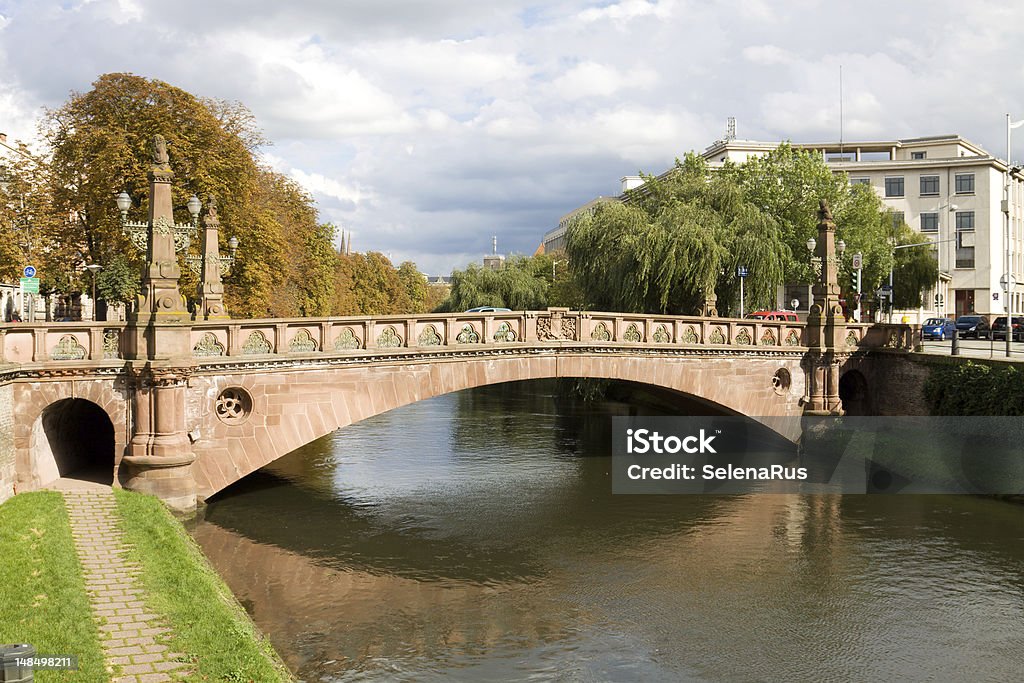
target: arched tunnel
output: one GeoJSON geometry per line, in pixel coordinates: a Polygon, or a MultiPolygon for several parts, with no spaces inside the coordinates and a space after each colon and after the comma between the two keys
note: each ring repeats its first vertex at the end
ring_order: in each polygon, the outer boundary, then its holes
{"type": "Polygon", "coordinates": [[[107,413],[93,402],[82,399],[73,398],[58,401],[45,408],[36,423],[33,434],[35,445],[34,452],[35,467],[43,485],[57,478],[71,478],[109,484],[113,482],[115,446],[114,427],[107,413]]]}

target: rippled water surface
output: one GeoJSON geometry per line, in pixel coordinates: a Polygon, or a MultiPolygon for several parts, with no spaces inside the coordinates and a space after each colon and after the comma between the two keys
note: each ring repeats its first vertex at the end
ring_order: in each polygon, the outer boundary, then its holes
{"type": "Polygon", "coordinates": [[[970,497],[914,496],[612,496],[609,469],[610,416],[636,410],[624,404],[555,400],[552,384],[533,382],[460,392],[425,401],[358,423],[297,451],[232,488],[212,503],[194,533],[209,557],[293,669],[306,681],[462,680],[829,681],[866,680],[1019,681],[1024,671],[1024,506],[970,497]]]}

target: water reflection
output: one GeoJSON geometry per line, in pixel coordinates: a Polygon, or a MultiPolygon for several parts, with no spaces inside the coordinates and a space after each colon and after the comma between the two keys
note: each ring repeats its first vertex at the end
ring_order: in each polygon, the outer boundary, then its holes
{"type": "Polygon", "coordinates": [[[356,424],[285,458],[213,502],[194,534],[215,565],[294,669],[308,680],[657,680],[732,681],[763,680],[1013,680],[1024,666],[1024,509],[995,501],[950,497],[781,496],[611,496],[608,414],[636,411],[626,404],[556,405],[550,386],[528,383],[443,396],[356,424]]]}

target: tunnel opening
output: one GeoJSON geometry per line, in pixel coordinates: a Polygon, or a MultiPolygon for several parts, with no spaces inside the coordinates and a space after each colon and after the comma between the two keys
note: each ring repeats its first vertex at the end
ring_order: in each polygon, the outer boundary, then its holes
{"type": "Polygon", "coordinates": [[[851,370],[841,375],[839,383],[839,394],[845,414],[852,416],[862,416],[873,415],[867,381],[863,374],[857,370],[851,370]]]}
{"type": "Polygon", "coordinates": [[[35,426],[36,473],[41,484],[47,484],[59,478],[64,478],[110,485],[113,481],[115,460],[115,442],[114,427],[107,413],[96,404],[84,399],[65,399],[49,405],[42,413],[35,426]]]}

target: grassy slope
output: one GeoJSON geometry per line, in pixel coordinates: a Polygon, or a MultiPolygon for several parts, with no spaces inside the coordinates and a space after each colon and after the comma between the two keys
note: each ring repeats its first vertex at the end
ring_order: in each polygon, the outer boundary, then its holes
{"type": "Polygon", "coordinates": [[[97,682],[109,680],[103,661],[97,628],[91,614],[80,565],[78,561],[62,496],[54,491],[19,494],[0,506],[0,643],[28,643],[35,646],[37,654],[56,655],[78,655],[79,671],[49,671],[36,674],[36,680],[97,682]]]}
{"type": "Polygon", "coordinates": [[[254,681],[261,683],[292,680],[286,668],[265,638],[257,631],[246,613],[182,527],[156,498],[117,489],[115,493],[127,541],[135,547],[134,557],[142,567],[142,581],[148,593],[147,602],[153,610],[167,617],[173,630],[169,645],[173,651],[184,653],[193,661],[201,680],[254,681]]]}

